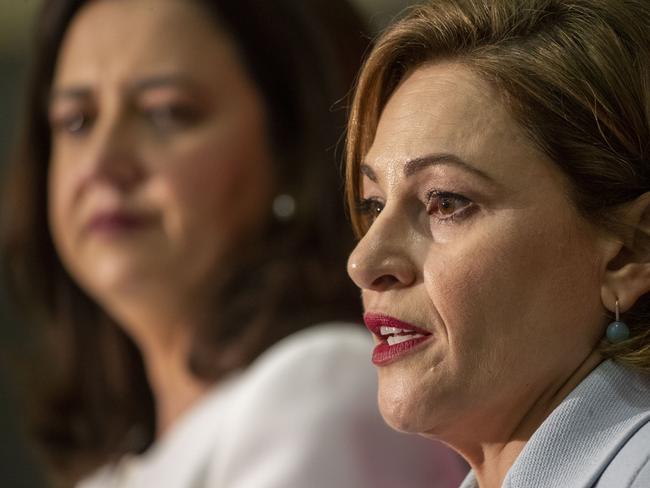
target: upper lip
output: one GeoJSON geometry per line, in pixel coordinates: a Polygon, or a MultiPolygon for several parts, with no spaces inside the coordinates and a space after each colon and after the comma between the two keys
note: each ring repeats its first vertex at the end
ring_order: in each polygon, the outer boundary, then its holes
{"type": "Polygon", "coordinates": [[[119,209],[107,209],[97,211],[91,215],[91,216],[86,222],[85,228],[87,231],[109,222],[118,222],[125,226],[138,226],[147,222],[150,218],[145,214],[140,212],[136,212],[119,209]]]}
{"type": "Polygon", "coordinates": [[[387,334],[381,334],[381,327],[390,327],[400,329],[409,332],[426,335],[431,335],[431,332],[425,329],[388,315],[368,312],[369,313],[364,314],[364,322],[367,328],[374,334],[379,337],[386,337],[387,334]]]}

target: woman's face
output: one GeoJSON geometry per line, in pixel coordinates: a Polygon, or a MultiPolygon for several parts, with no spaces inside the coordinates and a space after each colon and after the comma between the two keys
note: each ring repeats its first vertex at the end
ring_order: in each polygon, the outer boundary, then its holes
{"type": "Polygon", "coordinates": [[[596,230],[578,215],[568,196],[568,186],[558,168],[531,144],[517,123],[511,118],[494,89],[460,64],[442,63],[423,66],[410,74],[394,92],[381,115],[375,138],[361,168],[363,201],[360,207],[374,221],[348,260],[348,272],[362,291],[368,327],[405,327],[394,318],[422,329],[391,337],[375,338],[379,345],[372,359],[379,366],[379,405],[387,422],[397,429],[443,436],[453,429],[489,429],[500,419],[552,396],[594,348],[601,336],[605,319],[600,299],[601,276],[604,272],[604,244],[596,230]]]}
{"type": "Polygon", "coordinates": [[[71,23],[59,53],[49,107],[52,141],[49,176],[49,220],[56,248],[69,271],[100,302],[107,296],[159,292],[162,298],[191,296],[214,275],[224,253],[232,250],[246,233],[254,231],[267,214],[272,184],[270,152],[263,102],[256,87],[243,68],[232,42],[194,2],[171,0],[99,0],[88,2],[71,23]]]}

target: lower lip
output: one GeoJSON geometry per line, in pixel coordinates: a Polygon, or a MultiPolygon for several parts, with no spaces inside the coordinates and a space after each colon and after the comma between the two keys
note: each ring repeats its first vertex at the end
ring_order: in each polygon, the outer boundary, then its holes
{"type": "Polygon", "coordinates": [[[123,216],[107,216],[96,219],[89,225],[87,231],[93,234],[110,235],[116,235],[131,231],[137,230],[145,226],[146,222],[142,219],[123,216]]]}
{"type": "Polygon", "coordinates": [[[432,337],[430,334],[428,336],[417,338],[399,343],[394,345],[390,345],[386,342],[382,342],[376,346],[373,352],[372,363],[378,366],[383,366],[401,358],[406,355],[414,351],[418,346],[432,337]]]}

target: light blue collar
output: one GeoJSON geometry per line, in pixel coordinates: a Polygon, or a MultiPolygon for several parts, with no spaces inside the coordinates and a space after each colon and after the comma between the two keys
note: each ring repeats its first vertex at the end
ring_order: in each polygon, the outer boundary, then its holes
{"type": "MultiPolygon", "coordinates": [[[[624,444],[641,426],[650,421],[650,377],[632,371],[608,359],[602,363],[589,374],[546,419],[530,439],[507,474],[502,488],[557,487],[586,488],[594,486],[601,474],[624,444]]],[[[474,475],[471,471],[459,488],[479,488],[474,475]]]]}

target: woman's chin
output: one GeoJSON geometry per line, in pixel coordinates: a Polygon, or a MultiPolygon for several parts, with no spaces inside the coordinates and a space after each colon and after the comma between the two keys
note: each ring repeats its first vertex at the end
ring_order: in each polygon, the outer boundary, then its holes
{"type": "Polygon", "coordinates": [[[395,430],[406,433],[422,433],[429,430],[428,419],[431,413],[426,409],[421,409],[422,403],[406,392],[402,391],[398,388],[386,388],[382,389],[380,385],[378,400],[379,404],[379,409],[384,420],[389,426],[395,430]]]}
{"type": "Polygon", "coordinates": [[[87,266],[80,274],[79,279],[92,293],[99,302],[112,301],[121,297],[125,298],[138,296],[150,289],[157,288],[169,280],[162,276],[160,270],[166,268],[154,263],[147,263],[147,260],[139,259],[97,259],[92,266],[87,266]]]}

